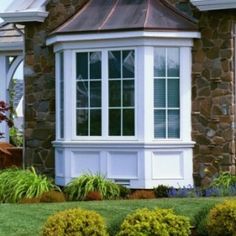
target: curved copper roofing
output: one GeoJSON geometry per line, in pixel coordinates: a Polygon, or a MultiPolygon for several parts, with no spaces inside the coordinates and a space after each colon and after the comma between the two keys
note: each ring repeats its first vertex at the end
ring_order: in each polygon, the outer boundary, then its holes
{"type": "Polygon", "coordinates": [[[167,31],[196,31],[197,27],[194,21],[176,9],[164,0],[90,0],[81,10],[61,26],[51,33],[54,34],[81,33],[91,33],[111,31],[123,31],[144,30],[167,31]]]}

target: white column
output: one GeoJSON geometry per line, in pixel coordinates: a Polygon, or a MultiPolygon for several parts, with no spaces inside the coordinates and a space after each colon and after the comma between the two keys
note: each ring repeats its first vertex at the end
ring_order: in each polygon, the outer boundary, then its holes
{"type": "MultiPolygon", "coordinates": [[[[5,55],[0,55],[0,101],[7,101],[7,67],[8,65],[7,60],[7,56],[5,55]]],[[[0,139],[0,141],[7,141],[9,140],[8,127],[6,123],[5,122],[1,122],[3,123],[0,123],[0,132],[3,132],[4,134],[4,138],[2,139],[0,139]]]]}

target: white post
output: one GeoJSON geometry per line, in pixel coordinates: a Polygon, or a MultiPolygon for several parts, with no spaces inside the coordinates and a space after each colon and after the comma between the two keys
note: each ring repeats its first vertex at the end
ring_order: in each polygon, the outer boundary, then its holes
{"type": "MultiPolygon", "coordinates": [[[[8,67],[7,57],[6,55],[0,55],[0,101],[7,101],[7,65],[8,67]]],[[[3,123],[0,123],[0,132],[3,133],[4,133],[4,138],[1,138],[0,141],[4,141],[8,142],[9,139],[8,128],[7,124],[5,122],[1,122],[3,123]]]]}

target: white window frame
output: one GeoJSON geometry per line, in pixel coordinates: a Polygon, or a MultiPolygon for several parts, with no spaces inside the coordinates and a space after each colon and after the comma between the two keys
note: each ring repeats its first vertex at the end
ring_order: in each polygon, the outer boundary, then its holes
{"type": "MultiPolygon", "coordinates": [[[[160,146],[165,145],[175,146],[192,143],[191,138],[191,64],[192,57],[191,50],[193,43],[191,37],[184,37],[188,34],[183,34],[184,38],[179,37],[173,38],[156,38],[151,35],[146,37],[130,38],[125,37],[125,32],[123,38],[102,40],[93,39],[84,41],[82,36],[81,42],[78,38],[75,40],[70,40],[72,36],[68,36],[68,41],[57,43],[54,48],[56,54],[63,50],[64,52],[64,66],[68,69],[64,70],[65,86],[65,114],[64,141],[76,143],[89,143],[90,141],[94,143],[106,143],[107,141],[123,143],[140,143],[151,144],[160,146]],[[77,52],[106,51],[113,51],[116,50],[135,50],[135,136],[110,136],[106,135],[100,136],[76,136],[75,107],[76,98],[75,81],[76,76],[75,65],[75,56],[77,52]],[[153,92],[154,81],[153,66],[153,55],[155,47],[180,47],[180,62],[185,62],[180,64],[180,108],[184,107],[184,110],[180,109],[180,139],[168,139],[160,140],[154,138],[153,92]],[[71,104],[71,106],[66,106],[66,104],[71,104]]],[[[108,74],[108,55],[102,54],[102,74],[106,70],[108,74]]],[[[108,115],[102,117],[102,128],[107,135],[108,133],[108,115]]],[[[103,87],[107,87],[106,93],[108,93],[108,79],[107,82],[102,81],[103,87]]],[[[102,107],[108,100],[102,97],[102,107]]],[[[57,131],[58,129],[58,103],[57,101],[57,131]]],[[[102,96],[105,95],[102,89],[102,96]]],[[[108,110],[101,113],[108,112],[108,110]]],[[[57,140],[59,140],[57,135],[57,140]]]]}
{"type": "Polygon", "coordinates": [[[113,48],[91,49],[75,50],[72,52],[73,56],[72,65],[73,70],[72,77],[72,82],[75,89],[72,90],[72,95],[74,103],[72,106],[72,118],[73,116],[72,125],[72,134],[73,140],[77,140],[81,141],[88,140],[133,140],[137,138],[137,116],[136,112],[137,108],[137,80],[137,62],[136,55],[137,53],[135,48],[127,47],[116,47],[118,48],[113,48]],[[135,54],[135,66],[134,89],[134,97],[135,103],[134,110],[135,108],[134,121],[134,136],[110,136],[109,133],[109,87],[108,82],[109,84],[108,65],[108,51],[123,51],[125,50],[134,50],[135,54]],[[95,51],[101,52],[102,56],[101,64],[102,64],[101,72],[102,74],[102,78],[101,82],[102,86],[101,90],[102,102],[101,111],[102,115],[101,120],[101,136],[78,136],[76,133],[76,53],[85,52],[97,52],[95,51]]]}

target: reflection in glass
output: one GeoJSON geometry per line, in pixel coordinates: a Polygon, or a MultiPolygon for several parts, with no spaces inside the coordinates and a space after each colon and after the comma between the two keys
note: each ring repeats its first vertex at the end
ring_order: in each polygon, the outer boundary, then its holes
{"type": "Polygon", "coordinates": [[[90,79],[101,79],[101,52],[91,52],[90,55],[90,79]]]}
{"type": "Polygon", "coordinates": [[[76,87],[77,95],[77,108],[87,108],[88,106],[88,82],[82,81],[84,82],[80,81],[82,82],[77,82],[77,89],[76,87]]]}
{"type": "Polygon", "coordinates": [[[109,107],[120,107],[121,105],[121,81],[119,80],[115,80],[113,81],[109,81],[109,107]]]}
{"type": "Polygon", "coordinates": [[[157,138],[166,138],[166,117],[165,110],[155,110],[154,113],[154,137],[157,138]]]}
{"type": "Polygon", "coordinates": [[[170,77],[179,77],[179,49],[177,48],[168,48],[167,51],[167,61],[168,71],[167,76],[170,77]]]}
{"type": "Polygon", "coordinates": [[[115,78],[121,78],[121,52],[119,51],[109,51],[108,55],[109,59],[109,77],[110,79],[115,78]]]}
{"type": "Polygon", "coordinates": [[[164,108],[166,105],[166,92],[165,79],[155,79],[154,82],[154,107],[157,108],[164,108]]]}
{"type": "Polygon", "coordinates": [[[101,109],[94,109],[90,110],[90,136],[100,136],[101,134],[101,109]]]}
{"type": "Polygon", "coordinates": [[[90,84],[90,107],[101,107],[101,82],[99,81],[91,81],[90,84]]]}
{"type": "Polygon", "coordinates": [[[123,67],[123,78],[134,78],[134,59],[135,61],[134,54],[134,50],[128,51],[122,51],[122,55],[123,59],[122,57],[123,67]]]}
{"type": "Polygon", "coordinates": [[[166,52],[165,48],[155,48],[154,53],[154,77],[165,77],[166,75],[166,52]]]}
{"type": "Polygon", "coordinates": [[[168,82],[168,107],[176,108],[179,107],[179,79],[169,79],[168,82]]]}
{"type": "Polygon", "coordinates": [[[77,135],[80,136],[87,136],[88,134],[88,110],[86,109],[79,109],[81,110],[77,110],[77,135]]]}
{"type": "Polygon", "coordinates": [[[123,83],[123,106],[126,107],[133,107],[134,105],[134,80],[124,80],[123,83]]]}
{"type": "Polygon", "coordinates": [[[168,113],[168,138],[179,138],[180,134],[180,119],[179,110],[169,110],[168,113]]]}
{"type": "Polygon", "coordinates": [[[86,52],[84,53],[77,53],[76,56],[76,76],[77,80],[87,80],[88,78],[88,53],[86,52]]]}
{"type": "Polygon", "coordinates": [[[135,127],[134,122],[134,109],[123,109],[123,135],[126,136],[133,136],[134,134],[135,127]]]}
{"type": "Polygon", "coordinates": [[[109,135],[112,136],[120,136],[121,134],[121,110],[119,109],[109,109],[109,135]]]}

